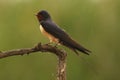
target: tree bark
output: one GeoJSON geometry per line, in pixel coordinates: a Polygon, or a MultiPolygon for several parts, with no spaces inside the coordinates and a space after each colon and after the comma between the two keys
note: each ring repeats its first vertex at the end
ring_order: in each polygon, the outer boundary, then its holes
{"type": "Polygon", "coordinates": [[[36,52],[40,52],[38,51],[45,52],[49,52],[54,54],[57,55],[58,60],[57,71],[57,80],[66,80],[66,61],[67,53],[65,51],[61,50],[54,46],[47,44],[42,45],[40,42],[39,44],[38,44],[32,48],[26,48],[13,50],[1,52],[0,50],[0,59],[12,56],[20,55],[29,54],[36,52]]]}

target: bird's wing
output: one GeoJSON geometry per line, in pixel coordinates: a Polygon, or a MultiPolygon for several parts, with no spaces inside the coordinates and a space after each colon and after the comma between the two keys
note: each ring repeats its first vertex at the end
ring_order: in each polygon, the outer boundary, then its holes
{"type": "Polygon", "coordinates": [[[64,38],[69,38],[69,35],[62,29],[54,23],[49,21],[42,21],[41,24],[45,30],[45,31],[49,33],[55,37],[61,40],[66,39],[64,38]]]}
{"type": "Polygon", "coordinates": [[[80,45],[75,41],[62,29],[54,23],[52,22],[46,21],[42,21],[41,24],[45,30],[47,32],[55,37],[59,39],[60,43],[70,48],[74,51],[77,52],[76,50],[78,50],[86,54],[88,54],[90,51],[86,49],[80,45]]]}

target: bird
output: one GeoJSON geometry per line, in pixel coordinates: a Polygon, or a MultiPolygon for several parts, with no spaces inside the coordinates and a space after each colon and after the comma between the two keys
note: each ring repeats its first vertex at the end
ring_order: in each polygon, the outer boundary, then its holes
{"type": "Polygon", "coordinates": [[[79,55],[78,51],[79,51],[85,54],[90,55],[88,54],[92,52],[91,51],[85,48],[78,43],[74,40],[72,38],[66,31],[58,26],[52,19],[49,13],[45,10],[40,10],[36,15],[37,18],[40,24],[40,30],[43,35],[47,37],[49,37],[47,38],[51,41],[49,42],[52,43],[60,44],[67,47],[73,51],[78,55],[79,55]]]}

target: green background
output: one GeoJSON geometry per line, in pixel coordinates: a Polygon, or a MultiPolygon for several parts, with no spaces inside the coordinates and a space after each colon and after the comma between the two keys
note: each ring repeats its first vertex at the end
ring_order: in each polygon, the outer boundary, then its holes
{"type": "MultiPolygon", "coordinates": [[[[39,28],[39,23],[35,15],[35,14],[41,10],[46,10],[51,14],[52,18],[57,24],[68,32],[76,41],[80,43],[84,46],[92,51],[91,55],[89,56],[80,53],[80,56],[76,56],[76,54],[67,48],[63,47],[59,47],[66,50],[68,54],[67,61],[67,80],[120,80],[120,0],[0,0],[0,51],[5,51],[15,49],[32,47],[39,42],[46,43],[48,43],[49,40],[40,33],[39,28]]],[[[52,54],[43,53],[39,53],[21,56],[15,56],[2,59],[0,59],[0,80],[56,80],[56,70],[57,60],[56,56],[52,54]]]]}

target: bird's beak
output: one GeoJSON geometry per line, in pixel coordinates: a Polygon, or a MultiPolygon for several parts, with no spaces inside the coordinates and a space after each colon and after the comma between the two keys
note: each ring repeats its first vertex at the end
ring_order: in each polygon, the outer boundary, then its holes
{"type": "Polygon", "coordinates": [[[38,16],[38,14],[33,14],[36,16],[38,16]]]}

